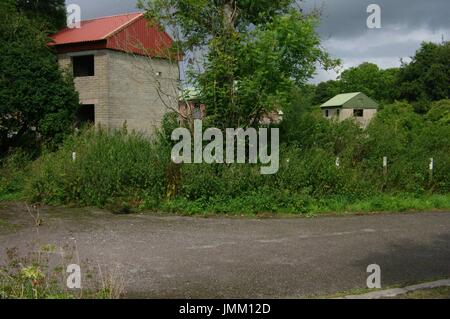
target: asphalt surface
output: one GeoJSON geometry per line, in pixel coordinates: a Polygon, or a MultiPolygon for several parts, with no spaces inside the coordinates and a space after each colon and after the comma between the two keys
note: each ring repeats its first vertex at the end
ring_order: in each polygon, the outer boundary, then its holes
{"type": "Polygon", "coordinates": [[[298,298],[316,295],[322,296],[366,287],[368,265],[377,264],[381,267],[383,288],[398,284],[408,284],[445,278],[450,278],[450,212],[440,212],[400,214],[379,214],[359,216],[272,219],[224,218],[196,218],[173,216],[143,215],[115,215],[96,209],[45,208],[40,210],[41,227],[34,227],[34,221],[22,204],[0,204],[0,260],[4,260],[4,249],[16,247],[23,252],[38,245],[51,244],[59,247],[67,244],[76,246],[77,259],[97,263],[120,274],[129,297],[156,298],[298,298]]]}

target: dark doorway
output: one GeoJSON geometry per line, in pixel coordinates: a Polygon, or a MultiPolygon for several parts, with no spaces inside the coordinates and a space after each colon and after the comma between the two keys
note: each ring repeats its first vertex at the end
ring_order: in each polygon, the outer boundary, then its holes
{"type": "Polygon", "coordinates": [[[95,124],[95,105],[81,105],[78,110],[77,115],[77,120],[78,126],[81,126],[85,124],[95,124]]]}

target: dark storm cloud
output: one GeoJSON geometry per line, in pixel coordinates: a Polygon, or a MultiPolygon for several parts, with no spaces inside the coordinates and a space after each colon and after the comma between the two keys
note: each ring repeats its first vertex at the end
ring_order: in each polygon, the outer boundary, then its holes
{"type": "MultiPolygon", "coordinates": [[[[431,0],[427,1],[419,0],[304,0],[304,6],[307,11],[315,7],[320,8],[322,13],[321,24],[318,30],[323,40],[323,45],[333,56],[341,58],[345,68],[355,66],[366,61],[375,63],[383,68],[400,66],[400,59],[406,60],[413,55],[423,41],[440,42],[443,36],[447,41],[450,36],[450,20],[448,16],[450,9],[450,0],[431,0]],[[382,29],[369,30],[366,23],[369,15],[366,8],[371,4],[378,4],[381,8],[382,29]]],[[[314,82],[335,78],[337,74],[320,71],[314,82]]]]}
{"type": "Polygon", "coordinates": [[[304,5],[308,10],[314,7],[323,8],[323,13],[321,26],[319,30],[323,37],[351,37],[363,33],[367,30],[366,21],[369,14],[366,11],[369,4],[378,4],[381,8],[383,28],[389,29],[398,26],[407,29],[428,28],[432,30],[436,30],[444,28],[450,29],[450,20],[448,16],[450,9],[450,0],[431,0],[427,1],[419,0],[306,0],[304,5]]]}
{"type": "MultiPolygon", "coordinates": [[[[439,42],[443,37],[448,41],[450,37],[450,20],[448,16],[450,12],[450,0],[308,0],[304,0],[302,5],[308,13],[313,7],[322,8],[322,22],[318,30],[323,40],[323,46],[335,57],[342,58],[345,68],[357,65],[365,61],[376,63],[383,68],[396,66],[400,64],[400,58],[405,59],[413,55],[423,41],[439,42]],[[368,17],[367,6],[372,3],[379,4],[381,7],[382,29],[368,30],[366,22],[368,17]]],[[[67,0],[66,3],[75,3],[81,6],[83,19],[88,19],[108,15],[133,12],[137,11],[136,6],[137,0],[67,0]]],[[[319,70],[319,74],[316,78],[315,82],[335,77],[336,73],[327,73],[319,70]]]]}

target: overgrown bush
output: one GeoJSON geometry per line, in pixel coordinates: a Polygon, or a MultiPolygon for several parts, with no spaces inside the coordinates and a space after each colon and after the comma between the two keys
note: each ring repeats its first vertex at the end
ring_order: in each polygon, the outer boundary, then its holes
{"type": "Polygon", "coordinates": [[[315,112],[306,112],[298,117],[298,126],[291,126],[287,142],[281,136],[280,169],[277,174],[269,176],[261,175],[258,165],[187,164],[179,165],[170,162],[171,147],[170,132],[177,125],[175,117],[166,117],[162,130],[155,140],[134,133],[128,134],[124,131],[108,132],[91,128],[71,137],[57,152],[45,154],[33,164],[30,176],[26,180],[26,192],[32,200],[52,204],[70,204],[119,208],[118,212],[129,212],[136,208],[193,213],[213,212],[218,213],[254,213],[263,212],[286,213],[302,213],[359,208],[363,210],[396,208],[404,210],[408,202],[414,207],[450,206],[448,194],[450,190],[450,126],[431,110],[424,116],[415,113],[412,106],[403,102],[397,102],[391,105],[386,105],[365,131],[349,120],[339,123],[326,120],[315,112]],[[382,165],[384,156],[388,157],[388,167],[386,175],[382,165]],[[429,165],[431,157],[435,163],[435,169],[431,177],[429,165]],[[433,198],[438,200],[426,202],[426,198],[433,198]],[[76,160],[72,159],[72,152],[76,152],[76,160]],[[419,205],[419,199],[424,199],[424,205],[419,205]],[[339,157],[339,168],[335,165],[339,157]]]}
{"type": "Polygon", "coordinates": [[[29,154],[21,150],[16,150],[7,157],[0,160],[0,200],[13,200],[23,198],[23,188],[29,174],[29,168],[31,164],[31,158],[29,154]]]}
{"type": "Polygon", "coordinates": [[[52,153],[44,154],[34,165],[28,187],[33,201],[42,201],[48,203],[77,203],[83,205],[89,205],[104,206],[122,200],[138,205],[146,198],[161,198],[165,191],[166,170],[170,159],[170,153],[163,143],[150,142],[143,136],[134,133],[128,134],[124,131],[118,131],[111,133],[100,130],[89,129],[68,139],[59,151],[52,153]],[[72,158],[75,153],[76,159],[72,158]]]}

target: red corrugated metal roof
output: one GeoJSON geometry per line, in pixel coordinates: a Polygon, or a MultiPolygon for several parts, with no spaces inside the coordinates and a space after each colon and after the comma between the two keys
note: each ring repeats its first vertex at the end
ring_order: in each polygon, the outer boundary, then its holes
{"type": "Polygon", "coordinates": [[[155,26],[149,26],[147,21],[142,13],[127,14],[82,21],[80,28],[71,29],[67,28],[59,32],[52,36],[53,42],[48,45],[53,46],[60,52],[72,52],[83,51],[93,49],[109,49],[122,51],[137,54],[164,57],[168,58],[170,56],[180,59],[180,57],[175,57],[167,50],[172,46],[173,41],[169,35],[155,26]]]}
{"type": "Polygon", "coordinates": [[[129,14],[119,15],[99,18],[91,20],[86,20],[81,22],[81,28],[66,28],[52,36],[53,42],[49,45],[58,45],[97,41],[107,39],[113,32],[120,30],[139,17],[143,17],[143,13],[131,13],[129,14]]]}

